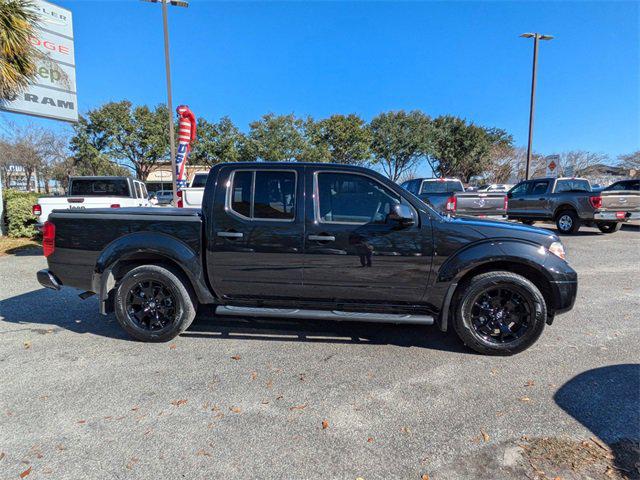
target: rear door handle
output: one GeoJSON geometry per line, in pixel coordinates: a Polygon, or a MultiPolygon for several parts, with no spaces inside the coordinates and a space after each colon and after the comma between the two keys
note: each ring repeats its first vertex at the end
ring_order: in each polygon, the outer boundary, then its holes
{"type": "Polygon", "coordinates": [[[244,233],[240,232],[220,231],[218,233],[217,231],[217,236],[221,237],[230,238],[242,238],[244,233]]]}
{"type": "Polygon", "coordinates": [[[335,236],[329,235],[310,235],[309,234],[308,239],[312,241],[321,241],[328,242],[335,241],[335,236]]]}

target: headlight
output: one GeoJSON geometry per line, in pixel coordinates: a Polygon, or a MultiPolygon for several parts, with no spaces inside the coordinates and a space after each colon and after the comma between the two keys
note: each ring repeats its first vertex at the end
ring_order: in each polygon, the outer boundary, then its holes
{"type": "Polygon", "coordinates": [[[562,243],[558,241],[559,242],[553,242],[548,248],[549,252],[550,252],[562,259],[565,260],[565,252],[564,247],[562,243]]]}

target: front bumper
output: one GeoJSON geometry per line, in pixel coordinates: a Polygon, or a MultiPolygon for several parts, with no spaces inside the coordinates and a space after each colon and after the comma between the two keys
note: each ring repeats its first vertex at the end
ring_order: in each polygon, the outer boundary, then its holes
{"type": "Polygon", "coordinates": [[[37,272],[37,278],[39,282],[43,287],[55,290],[60,290],[62,285],[56,277],[47,269],[44,269],[37,272]]]}
{"type": "Polygon", "coordinates": [[[564,313],[572,309],[575,303],[578,285],[577,280],[571,281],[557,281],[551,282],[554,299],[554,313],[559,314],[564,313]]]}
{"type": "Polygon", "coordinates": [[[606,212],[600,212],[594,213],[594,220],[603,221],[611,221],[624,222],[632,220],[636,220],[640,219],[640,212],[635,212],[613,211],[608,211],[606,212]],[[619,212],[624,212],[624,217],[619,219],[618,214],[619,212]]]}

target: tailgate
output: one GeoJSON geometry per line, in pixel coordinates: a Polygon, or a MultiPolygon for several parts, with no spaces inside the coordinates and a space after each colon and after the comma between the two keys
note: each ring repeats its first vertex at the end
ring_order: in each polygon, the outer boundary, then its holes
{"type": "Polygon", "coordinates": [[[502,215],[506,214],[505,203],[506,194],[502,193],[467,193],[456,195],[456,213],[461,214],[480,216],[489,215],[502,215]]]}
{"type": "Polygon", "coordinates": [[[185,208],[201,208],[203,199],[204,192],[204,188],[186,188],[182,190],[183,200],[183,204],[185,208]]]}
{"type": "Polygon", "coordinates": [[[602,204],[600,211],[614,211],[635,212],[640,211],[640,192],[634,191],[605,191],[601,192],[602,204]]]}

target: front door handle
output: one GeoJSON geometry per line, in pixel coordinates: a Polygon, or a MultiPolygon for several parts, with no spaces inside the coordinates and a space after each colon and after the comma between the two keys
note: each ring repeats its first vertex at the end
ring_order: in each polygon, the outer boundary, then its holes
{"type": "Polygon", "coordinates": [[[242,238],[244,233],[240,232],[224,231],[219,231],[218,233],[217,231],[217,236],[221,237],[230,238],[242,238]]]}
{"type": "Polygon", "coordinates": [[[335,241],[335,236],[329,235],[309,235],[308,238],[309,240],[313,241],[330,242],[335,241]]]}

